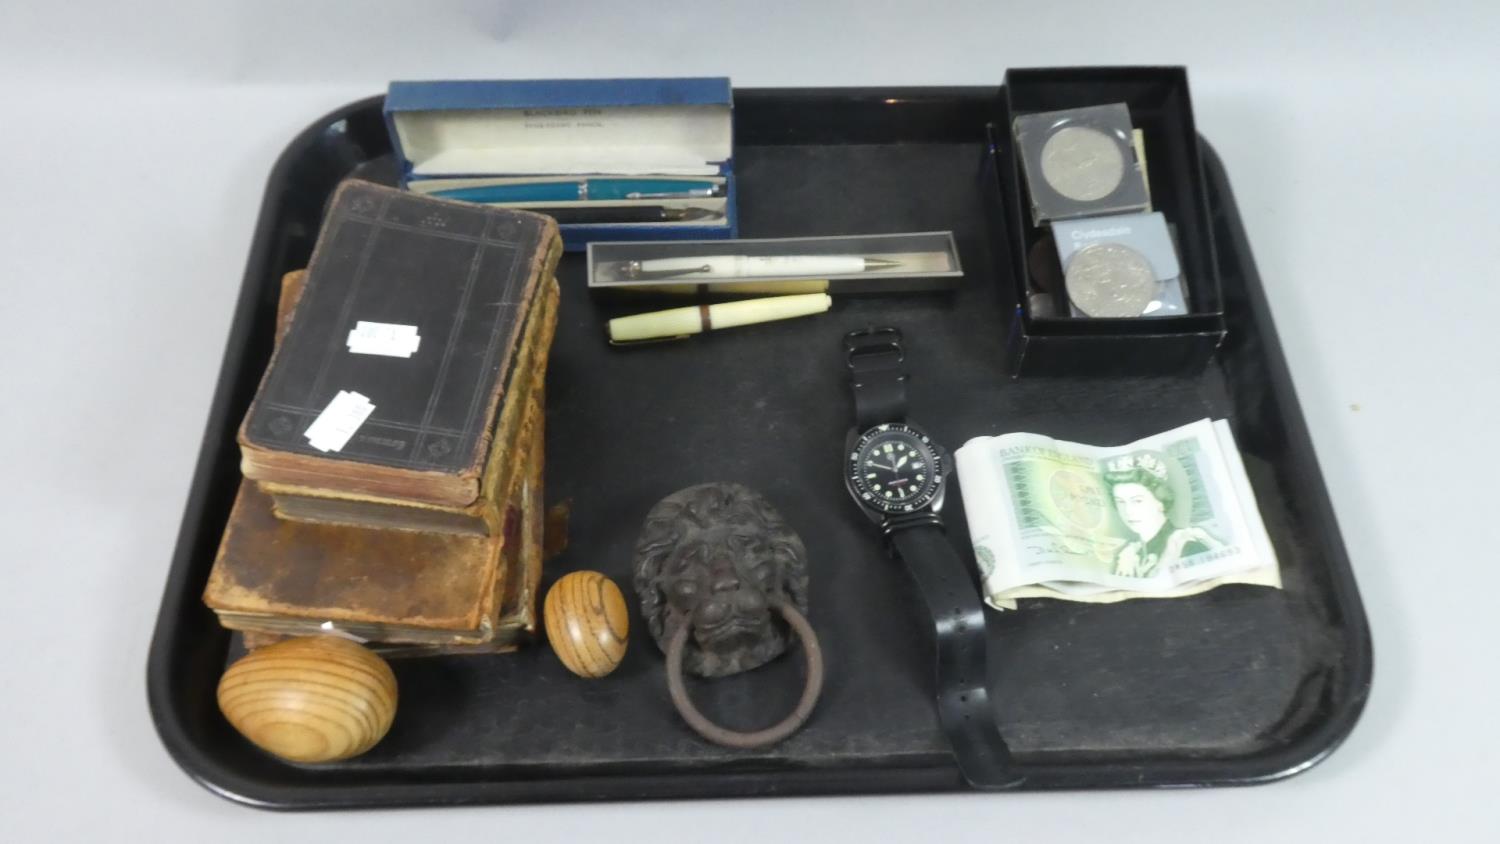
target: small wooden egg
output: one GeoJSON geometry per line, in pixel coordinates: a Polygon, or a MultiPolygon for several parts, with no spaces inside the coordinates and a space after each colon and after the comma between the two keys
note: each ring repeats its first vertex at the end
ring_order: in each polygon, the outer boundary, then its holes
{"type": "Polygon", "coordinates": [[[290,761],[310,763],[342,760],[367,752],[385,736],[393,720],[397,703],[396,677],[384,659],[353,641],[331,635],[290,639],[254,650],[231,665],[219,682],[217,697],[221,712],[240,733],[261,749],[290,761]]]}
{"type": "Polygon", "coordinates": [[[547,594],[544,603],[544,616],[547,636],[555,653],[566,668],[581,677],[596,678],[608,675],[619,665],[626,651],[629,625],[627,606],[622,592],[614,582],[598,572],[578,571],[566,575],[557,581],[547,594]]]}

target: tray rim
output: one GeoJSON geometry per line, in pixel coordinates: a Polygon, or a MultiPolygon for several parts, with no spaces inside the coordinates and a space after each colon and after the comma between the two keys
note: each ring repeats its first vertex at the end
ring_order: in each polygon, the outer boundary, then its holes
{"type": "MultiPolygon", "coordinates": [[[[193,536],[204,510],[217,456],[235,445],[218,441],[232,403],[228,385],[247,352],[253,307],[274,245],[266,233],[275,225],[278,198],[299,155],[333,124],[381,104],[385,96],[374,94],[332,110],[298,133],[279,155],[268,176],[166,582],[146,665],[147,697],[153,725],[169,755],[187,775],[210,792],[244,806],[288,810],[582,801],[969,791],[953,766],[887,766],[859,769],[806,768],[771,772],[670,770],[624,776],[612,772],[520,779],[429,783],[290,786],[247,777],[220,762],[210,750],[193,742],[170,692],[173,647],[181,647],[179,619],[196,594],[188,583],[193,536]]],[[[1198,136],[1205,180],[1220,187],[1219,206],[1241,264],[1249,308],[1265,342],[1269,390],[1283,404],[1288,447],[1315,487],[1307,504],[1314,510],[1312,522],[1329,526],[1335,542],[1327,549],[1331,588],[1345,623],[1349,696],[1313,728],[1275,752],[1206,760],[1163,759],[1140,755],[1119,761],[1020,765],[1027,778],[1018,790],[1245,785],[1280,781],[1312,768],[1336,750],[1354,728],[1367,701],[1373,679],[1373,651],[1368,623],[1338,524],[1223,162],[1200,132],[1198,136]]],[[[765,99],[828,96],[886,98],[999,97],[1002,86],[734,88],[736,98],[765,99]]]]}

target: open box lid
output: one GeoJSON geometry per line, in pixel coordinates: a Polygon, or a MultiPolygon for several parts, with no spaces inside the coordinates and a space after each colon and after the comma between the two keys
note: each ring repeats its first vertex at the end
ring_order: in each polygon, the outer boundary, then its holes
{"type": "Polygon", "coordinates": [[[732,155],[732,94],[728,77],[668,79],[401,81],[391,82],[383,111],[406,176],[641,174],[717,175],[732,155]]]}

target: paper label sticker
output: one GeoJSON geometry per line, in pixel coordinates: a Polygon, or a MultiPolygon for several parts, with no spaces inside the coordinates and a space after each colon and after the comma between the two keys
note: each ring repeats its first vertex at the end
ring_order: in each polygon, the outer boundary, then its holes
{"type": "Polygon", "coordinates": [[[362,637],[336,627],[332,621],[323,621],[318,628],[326,634],[343,638],[362,644],[369,643],[369,639],[362,637]]]}
{"type": "Polygon", "coordinates": [[[417,351],[421,341],[416,326],[365,321],[358,321],[355,328],[350,331],[346,343],[350,353],[408,358],[417,351]]]}
{"type": "Polygon", "coordinates": [[[374,406],[367,397],[352,391],[340,391],[305,431],[303,435],[313,447],[323,452],[340,451],[374,410],[374,406]]]}
{"type": "Polygon", "coordinates": [[[1181,273],[1176,251],[1164,215],[1160,212],[1153,213],[1101,216],[1054,222],[1052,227],[1061,265],[1066,268],[1076,254],[1086,247],[1101,243],[1120,243],[1143,255],[1152,267],[1158,282],[1176,279],[1181,273]]]}

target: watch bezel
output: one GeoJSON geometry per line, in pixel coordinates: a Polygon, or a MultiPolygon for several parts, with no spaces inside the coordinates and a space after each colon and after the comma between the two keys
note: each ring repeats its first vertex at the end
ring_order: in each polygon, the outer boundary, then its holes
{"type": "Polygon", "coordinates": [[[885,515],[896,515],[921,512],[932,509],[941,501],[948,473],[947,456],[943,448],[919,427],[907,422],[880,423],[864,431],[851,431],[845,457],[845,484],[850,494],[861,506],[885,515]],[[859,487],[859,459],[864,448],[874,439],[893,430],[907,434],[919,441],[931,452],[931,468],[932,480],[929,490],[909,502],[888,503],[859,487]]]}

